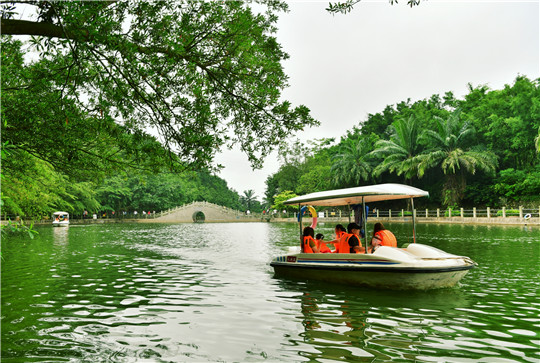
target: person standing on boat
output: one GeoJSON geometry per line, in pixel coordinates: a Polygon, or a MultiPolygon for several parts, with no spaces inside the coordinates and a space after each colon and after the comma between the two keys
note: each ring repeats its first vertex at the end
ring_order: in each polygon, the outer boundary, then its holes
{"type": "Polygon", "coordinates": [[[328,246],[327,246],[323,240],[324,236],[322,235],[324,234],[318,233],[315,239],[316,245],[320,253],[330,253],[332,252],[328,246]]]}
{"type": "Polygon", "coordinates": [[[397,241],[395,235],[390,231],[386,229],[382,223],[379,222],[374,225],[374,231],[373,236],[371,244],[375,250],[380,246],[397,247],[397,241]]]}
{"type": "Polygon", "coordinates": [[[303,231],[303,253],[319,253],[316,242],[314,238],[314,229],[310,227],[305,227],[303,231]]]}

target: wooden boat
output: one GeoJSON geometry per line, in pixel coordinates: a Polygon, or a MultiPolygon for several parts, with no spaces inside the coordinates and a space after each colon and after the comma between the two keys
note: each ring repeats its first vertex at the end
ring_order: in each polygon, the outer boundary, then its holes
{"type": "Polygon", "coordinates": [[[52,222],[53,226],[68,226],[69,224],[69,215],[67,212],[57,211],[52,214],[52,222]]]}
{"type": "MultiPolygon", "coordinates": [[[[413,289],[424,290],[454,286],[477,264],[468,257],[454,255],[427,245],[416,243],[416,233],[414,213],[413,214],[413,242],[404,248],[381,246],[372,253],[353,254],[349,253],[303,253],[300,246],[291,247],[288,254],[276,257],[270,262],[277,276],[318,280],[343,284],[392,289],[413,289]]],[[[364,212],[366,203],[399,199],[410,199],[414,210],[414,198],[428,196],[428,192],[407,185],[395,184],[374,185],[313,193],[289,199],[285,204],[297,204],[300,208],[307,205],[322,206],[361,205],[364,212]]],[[[370,243],[367,239],[368,233],[365,233],[363,245],[367,247],[370,243]]],[[[367,231],[366,218],[362,218],[364,231],[367,231]]],[[[299,217],[300,231],[302,231],[302,221],[299,217]]]]}

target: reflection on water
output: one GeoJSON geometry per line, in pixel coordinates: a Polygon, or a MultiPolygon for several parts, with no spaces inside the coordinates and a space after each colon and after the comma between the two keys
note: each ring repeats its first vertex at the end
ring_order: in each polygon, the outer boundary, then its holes
{"type": "MultiPolygon", "coordinates": [[[[36,240],[2,239],[2,361],[130,361],[139,360],[163,362],[236,361],[424,361],[428,362],[463,361],[538,361],[540,310],[537,295],[539,284],[539,231],[516,227],[419,225],[419,242],[428,243],[452,253],[468,255],[480,264],[464,278],[460,287],[426,292],[386,291],[275,278],[268,263],[273,256],[297,243],[298,225],[252,223],[248,224],[119,225],[91,225],[62,228],[40,228],[36,240]]],[[[410,231],[408,226],[397,224],[391,227],[401,241],[410,231]]],[[[330,237],[333,225],[319,225],[318,230],[330,237]]]]}
{"type": "MultiPolygon", "coordinates": [[[[450,289],[428,292],[402,292],[380,291],[369,289],[348,288],[317,283],[302,284],[284,280],[280,284],[283,289],[298,291],[298,298],[301,308],[300,318],[305,331],[299,335],[303,342],[317,348],[316,352],[305,356],[315,360],[319,358],[347,361],[364,359],[369,362],[375,359],[382,361],[397,359],[414,359],[418,351],[417,342],[421,344],[431,326],[444,325],[442,317],[458,307],[467,307],[471,304],[458,289],[450,289]]],[[[451,331],[446,328],[439,327],[438,331],[451,331]]],[[[464,325],[460,322],[455,323],[459,325],[464,325]]]]}
{"type": "Polygon", "coordinates": [[[65,226],[61,227],[56,227],[52,229],[53,233],[53,240],[56,245],[66,245],[68,241],[68,238],[69,226],[65,226]]]}

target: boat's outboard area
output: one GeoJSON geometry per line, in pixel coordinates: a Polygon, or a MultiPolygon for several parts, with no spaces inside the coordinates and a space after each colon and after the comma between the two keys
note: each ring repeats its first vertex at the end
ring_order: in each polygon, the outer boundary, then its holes
{"type": "Polygon", "coordinates": [[[296,254],[301,253],[301,247],[299,246],[290,246],[288,249],[288,254],[296,254]]]}
{"type": "Polygon", "coordinates": [[[406,249],[409,253],[422,258],[454,258],[459,256],[448,253],[434,247],[417,243],[409,244],[406,249]]]}
{"type": "Polygon", "coordinates": [[[419,261],[419,257],[405,250],[386,246],[382,246],[375,250],[373,255],[390,259],[395,260],[406,263],[413,263],[419,261]]]}
{"type": "Polygon", "coordinates": [[[459,256],[447,253],[439,249],[426,245],[416,243],[414,244],[410,244],[406,249],[402,249],[384,246],[379,247],[373,254],[373,255],[393,260],[402,264],[413,265],[420,267],[428,267],[432,265],[435,267],[468,266],[473,267],[477,264],[469,258],[464,256],[459,256]]]}

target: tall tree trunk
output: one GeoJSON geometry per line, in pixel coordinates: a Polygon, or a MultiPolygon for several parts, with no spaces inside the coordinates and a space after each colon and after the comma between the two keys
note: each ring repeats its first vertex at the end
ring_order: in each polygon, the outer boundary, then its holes
{"type": "Polygon", "coordinates": [[[443,197],[443,202],[446,207],[457,207],[460,203],[463,198],[466,185],[465,177],[461,171],[456,174],[451,174],[447,175],[446,180],[444,184],[442,193],[443,197]]]}

